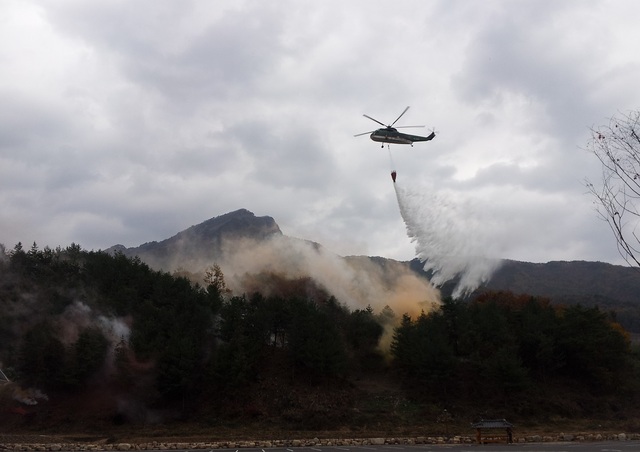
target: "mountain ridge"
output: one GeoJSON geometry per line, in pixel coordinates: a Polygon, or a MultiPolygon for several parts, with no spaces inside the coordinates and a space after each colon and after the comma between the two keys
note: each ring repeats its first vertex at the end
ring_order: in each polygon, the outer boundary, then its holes
{"type": "Polygon", "coordinates": [[[176,262],[175,256],[184,256],[188,261],[193,254],[201,254],[204,259],[214,259],[224,252],[223,241],[244,238],[262,240],[273,235],[282,235],[280,228],[272,217],[268,216],[257,217],[247,209],[242,208],[207,220],[189,227],[164,240],[146,242],[136,247],[127,247],[117,244],[104,251],[111,254],[120,252],[129,257],[137,256],[151,266],[158,269],[167,270],[176,262]]]}
{"type": "MultiPolygon", "coordinates": [[[[428,281],[431,275],[423,270],[424,264],[417,259],[405,262],[378,256],[334,256],[317,243],[285,236],[272,216],[259,216],[243,208],[210,219],[192,226],[162,241],[145,243],[137,247],[126,248],[118,244],[105,251],[112,253],[121,252],[130,257],[137,256],[153,268],[169,271],[181,268],[199,271],[214,263],[231,259],[235,254],[242,253],[245,257],[234,264],[238,273],[261,272],[261,267],[256,261],[263,259],[265,270],[285,274],[290,271],[293,277],[301,277],[304,272],[312,273],[326,270],[326,267],[336,266],[336,273],[356,271],[351,277],[345,277],[343,283],[347,285],[368,278],[371,273],[376,273],[376,278],[396,288],[400,286],[399,267],[403,266],[428,281]],[[278,267],[279,261],[287,261],[288,266],[278,267]],[[313,261],[322,257],[321,265],[313,261]]],[[[595,305],[623,309],[635,319],[628,326],[640,333],[640,273],[637,269],[601,262],[579,261],[550,261],[546,263],[536,263],[511,260],[504,260],[488,282],[479,287],[472,295],[485,291],[505,291],[549,298],[556,303],[595,305]]],[[[456,279],[445,282],[439,289],[443,298],[450,296],[457,283],[456,279]]],[[[324,283],[332,285],[330,277],[324,283]]]]}

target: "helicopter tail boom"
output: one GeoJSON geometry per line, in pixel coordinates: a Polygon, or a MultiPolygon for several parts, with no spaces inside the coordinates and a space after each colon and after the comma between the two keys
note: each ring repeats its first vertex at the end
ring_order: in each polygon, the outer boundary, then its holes
{"type": "Polygon", "coordinates": [[[435,132],[432,132],[431,134],[425,137],[423,136],[419,136],[411,135],[412,141],[416,142],[419,141],[429,141],[435,138],[435,132]]]}

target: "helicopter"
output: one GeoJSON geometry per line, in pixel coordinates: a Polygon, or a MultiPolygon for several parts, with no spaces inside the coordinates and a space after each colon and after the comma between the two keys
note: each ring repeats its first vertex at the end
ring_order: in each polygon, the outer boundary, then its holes
{"type": "Polygon", "coordinates": [[[395,121],[389,125],[387,125],[365,114],[363,116],[385,127],[379,129],[354,135],[356,137],[368,134],[372,134],[370,136],[371,140],[382,143],[382,147],[384,147],[384,143],[399,144],[410,144],[412,147],[414,142],[425,141],[431,141],[435,136],[435,131],[432,131],[430,135],[426,136],[412,135],[398,132],[397,128],[402,128],[425,127],[423,126],[399,126],[395,128],[393,127],[398,120],[405,114],[410,107],[408,105],[395,121]]]}

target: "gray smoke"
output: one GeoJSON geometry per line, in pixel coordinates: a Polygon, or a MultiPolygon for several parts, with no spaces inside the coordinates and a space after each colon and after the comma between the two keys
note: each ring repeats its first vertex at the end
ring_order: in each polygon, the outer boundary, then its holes
{"type": "Polygon", "coordinates": [[[236,293],[243,293],[242,281],[245,274],[256,274],[266,271],[284,275],[292,279],[308,276],[312,277],[318,284],[352,309],[363,309],[369,305],[378,311],[388,304],[395,312],[402,313],[419,314],[421,310],[428,311],[433,303],[440,304],[439,293],[424,280],[411,271],[406,265],[393,261],[387,261],[383,267],[366,257],[356,257],[344,258],[308,241],[292,239],[284,236],[274,236],[267,240],[236,240],[225,243],[224,259],[219,262],[229,286],[236,293]]]}
{"type": "Polygon", "coordinates": [[[58,326],[59,338],[66,346],[76,342],[82,330],[91,327],[99,328],[113,348],[121,340],[128,340],[130,333],[130,328],[123,319],[114,317],[108,317],[94,311],[89,305],[82,301],[76,300],[65,308],[62,314],[55,320],[58,326]]]}
{"type": "Polygon", "coordinates": [[[17,385],[14,385],[13,390],[13,399],[25,405],[37,405],[41,401],[47,401],[49,400],[48,396],[38,389],[32,388],[23,389],[17,385]]]}

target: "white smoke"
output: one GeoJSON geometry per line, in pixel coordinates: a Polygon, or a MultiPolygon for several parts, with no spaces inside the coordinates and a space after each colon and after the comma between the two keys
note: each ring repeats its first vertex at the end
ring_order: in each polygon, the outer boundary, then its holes
{"type": "Polygon", "coordinates": [[[48,401],[49,397],[41,391],[35,388],[31,388],[23,389],[16,385],[13,389],[13,399],[25,405],[37,405],[41,401],[48,401]]]}
{"type": "Polygon", "coordinates": [[[406,225],[408,235],[415,244],[417,258],[424,263],[424,270],[433,272],[432,283],[436,288],[458,276],[460,279],[452,294],[455,299],[467,295],[488,280],[500,264],[500,260],[492,256],[493,252],[491,245],[495,242],[489,233],[492,229],[492,220],[487,209],[480,200],[458,198],[452,193],[441,190],[437,191],[432,187],[423,187],[419,190],[404,188],[396,182],[394,185],[401,214],[406,225]]]}
{"type": "Polygon", "coordinates": [[[57,318],[59,339],[66,345],[74,344],[77,341],[81,331],[93,325],[93,316],[91,308],[82,301],[77,300],[67,306],[61,315],[57,318]]]}
{"type": "Polygon", "coordinates": [[[128,342],[131,331],[126,319],[114,317],[108,317],[95,311],[87,304],[81,301],[77,300],[65,308],[63,312],[56,320],[58,327],[58,335],[60,340],[66,345],[74,344],[78,339],[81,332],[88,328],[98,328],[107,340],[109,344],[105,361],[105,370],[108,372],[114,372],[114,367],[115,351],[118,344],[122,341],[128,342]]]}
{"type": "Polygon", "coordinates": [[[77,300],[66,307],[62,314],[56,320],[58,327],[58,337],[66,346],[76,343],[82,331],[88,328],[98,328],[107,340],[109,344],[104,369],[107,373],[114,372],[115,351],[117,346],[121,341],[128,342],[130,337],[131,331],[127,318],[108,317],[96,311],[83,301],[77,300]]]}
{"type": "Polygon", "coordinates": [[[117,344],[120,340],[128,341],[130,336],[130,328],[123,319],[119,318],[107,317],[103,315],[98,315],[97,320],[98,324],[102,332],[112,345],[117,344]]]}
{"type": "Polygon", "coordinates": [[[73,303],[66,307],[62,314],[56,320],[59,326],[58,330],[61,341],[67,346],[76,342],[82,330],[91,327],[98,327],[113,347],[121,340],[128,341],[130,334],[130,328],[124,319],[113,317],[108,317],[96,312],[87,304],[77,299],[73,303]]]}

